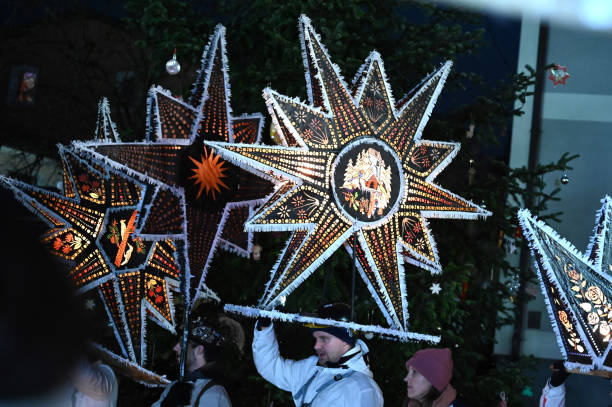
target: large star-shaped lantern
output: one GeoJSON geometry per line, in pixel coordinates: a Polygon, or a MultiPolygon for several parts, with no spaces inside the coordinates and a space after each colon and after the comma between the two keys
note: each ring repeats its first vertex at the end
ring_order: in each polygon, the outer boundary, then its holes
{"type": "Polygon", "coordinates": [[[63,167],[63,194],[59,194],[4,177],[0,179],[5,186],[11,189],[18,200],[47,223],[51,229],[42,237],[51,252],[67,261],[71,267],[69,273],[79,292],[84,292],[94,289],[98,290],[113,326],[122,353],[136,363],[143,365],[146,359],[146,347],[145,336],[147,315],[167,329],[174,331],[174,313],[170,287],[178,287],[179,268],[175,259],[176,248],[173,241],[145,235],[143,222],[150,187],[132,178],[100,164],[86,160],[71,149],[60,146],[60,154],[63,167]]]}
{"type": "Polygon", "coordinates": [[[287,181],[277,186],[275,193],[254,215],[246,225],[247,230],[293,232],[275,267],[259,307],[273,309],[343,243],[350,250],[355,247],[360,273],[391,326],[403,331],[407,328],[408,316],[402,261],[405,256],[410,263],[434,272],[441,270],[436,249],[425,218],[474,218],[488,216],[488,212],[433,183],[435,177],[458,152],[459,144],[421,140],[421,134],[451,66],[449,62],[423,82],[413,95],[396,105],[391,94],[380,55],[374,51],[357,75],[353,89],[346,85],[307,18],[303,15],[300,19],[301,39],[309,92],[310,106],[266,88],[264,95],[278,133],[288,146],[239,146],[221,142],[208,143],[225,158],[254,171],[270,172],[287,181]]]}
{"type": "Polygon", "coordinates": [[[612,343],[612,200],[608,195],[602,200],[603,206],[597,213],[594,234],[585,254],[580,253],[573,245],[561,237],[551,228],[535,218],[525,209],[518,212],[519,219],[524,235],[528,241],[531,249],[554,331],[567,368],[577,368],[582,371],[598,369],[612,372],[612,355],[610,351],[612,343]]]}
{"type": "Polygon", "coordinates": [[[189,297],[192,305],[199,296],[217,297],[206,285],[204,281],[215,251],[219,247],[246,257],[250,255],[252,248],[252,232],[245,232],[243,226],[255,206],[261,204],[265,196],[272,192],[272,184],[225,161],[203,144],[203,140],[222,141],[234,144],[259,142],[263,119],[263,115],[257,114],[234,117],[229,104],[230,92],[228,77],[228,65],[225,50],[225,27],[218,25],[203,54],[201,68],[189,101],[185,102],[158,86],[150,90],[147,121],[148,135],[144,142],[120,143],[108,138],[99,141],[76,144],[77,148],[103,160],[118,169],[159,187],[159,191],[151,203],[147,233],[187,239],[187,275],[191,277],[189,297]]]}

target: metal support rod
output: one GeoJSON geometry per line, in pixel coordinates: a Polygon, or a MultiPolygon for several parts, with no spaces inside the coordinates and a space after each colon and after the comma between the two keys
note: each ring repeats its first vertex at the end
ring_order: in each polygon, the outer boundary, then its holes
{"type": "MultiPolygon", "coordinates": [[[[191,307],[190,291],[188,275],[188,272],[184,272],[181,281],[181,290],[183,294],[185,308],[184,309],[183,330],[181,342],[181,353],[179,367],[179,381],[185,381],[185,367],[188,343],[189,323],[189,319],[191,307]]],[[[177,252],[182,259],[182,263],[185,264],[184,270],[188,271],[188,265],[186,260],[187,256],[182,256],[179,254],[184,253],[185,247],[184,245],[182,250],[177,250],[177,252]]]]}
{"type": "Polygon", "coordinates": [[[352,238],[353,236],[352,247],[352,272],[351,295],[351,321],[355,321],[355,309],[354,305],[355,299],[355,291],[356,269],[356,232],[354,232],[352,238]]]}
{"type": "Polygon", "coordinates": [[[326,297],[326,293],[330,276],[333,270],[331,266],[331,263],[329,261],[325,263],[325,273],[323,286],[319,302],[319,307],[325,305],[327,301],[326,297]]]}
{"type": "Polygon", "coordinates": [[[184,325],[182,338],[181,343],[181,355],[179,369],[179,380],[184,382],[185,378],[185,373],[186,357],[188,344],[189,322],[189,314],[190,304],[186,301],[184,316],[184,325]]]}
{"type": "MultiPolygon", "coordinates": [[[[528,158],[528,168],[532,173],[536,168],[538,163],[540,143],[542,128],[542,111],[545,73],[543,69],[546,65],[549,34],[549,26],[545,23],[541,23],[539,31],[539,39],[536,70],[538,74],[536,78],[534,93],[534,102],[532,116],[529,153],[528,158]]],[[[521,247],[519,266],[519,284],[517,292],[515,307],[515,318],[511,343],[511,356],[513,360],[518,360],[520,356],[522,339],[523,339],[523,323],[526,304],[528,300],[525,291],[525,287],[527,280],[529,261],[529,251],[527,243],[524,238],[521,247]]],[[[527,193],[525,207],[533,212],[534,206],[534,186],[533,181],[529,180],[526,186],[527,193]]]]}

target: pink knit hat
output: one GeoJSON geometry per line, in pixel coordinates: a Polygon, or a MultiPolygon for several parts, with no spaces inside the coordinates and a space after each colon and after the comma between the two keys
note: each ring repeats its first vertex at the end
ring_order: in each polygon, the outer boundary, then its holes
{"type": "Polygon", "coordinates": [[[439,349],[430,348],[417,351],[406,363],[406,368],[411,366],[422,375],[439,391],[443,391],[450,381],[452,377],[452,373],[453,365],[451,351],[449,348],[439,349]]]}

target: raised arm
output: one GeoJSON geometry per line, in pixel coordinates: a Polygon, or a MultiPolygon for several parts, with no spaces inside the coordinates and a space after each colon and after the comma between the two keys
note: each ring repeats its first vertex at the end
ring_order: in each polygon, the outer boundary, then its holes
{"type": "Polygon", "coordinates": [[[255,328],[252,346],[254,362],[258,372],[268,381],[281,389],[295,393],[301,386],[314,372],[315,360],[307,359],[297,361],[285,359],[280,356],[278,345],[272,324],[260,330],[255,328]]]}

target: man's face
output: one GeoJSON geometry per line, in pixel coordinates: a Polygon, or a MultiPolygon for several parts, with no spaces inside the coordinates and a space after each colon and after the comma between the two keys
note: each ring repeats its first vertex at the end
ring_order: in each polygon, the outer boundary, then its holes
{"type": "Polygon", "coordinates": [[[345,342],[334,336],[325,332],[319,331],[314,331],[313,336],[315,339],[314,349],[319,359],[319,364],[324,364],[329,361],[335,363],[352,347],[345,342]]]}
{"type": "MultiPolygon", "coordinates": [[[[197,346],[190,342],[188,342],[187,353],[186,351],[185,369],[188,373],[195,369],[196,359],[196,352],[197,346]]],[[[181,343],[179,340],[173,348],[178,362],[180,365],[181,351],[182,350],[181,343]]]]}

